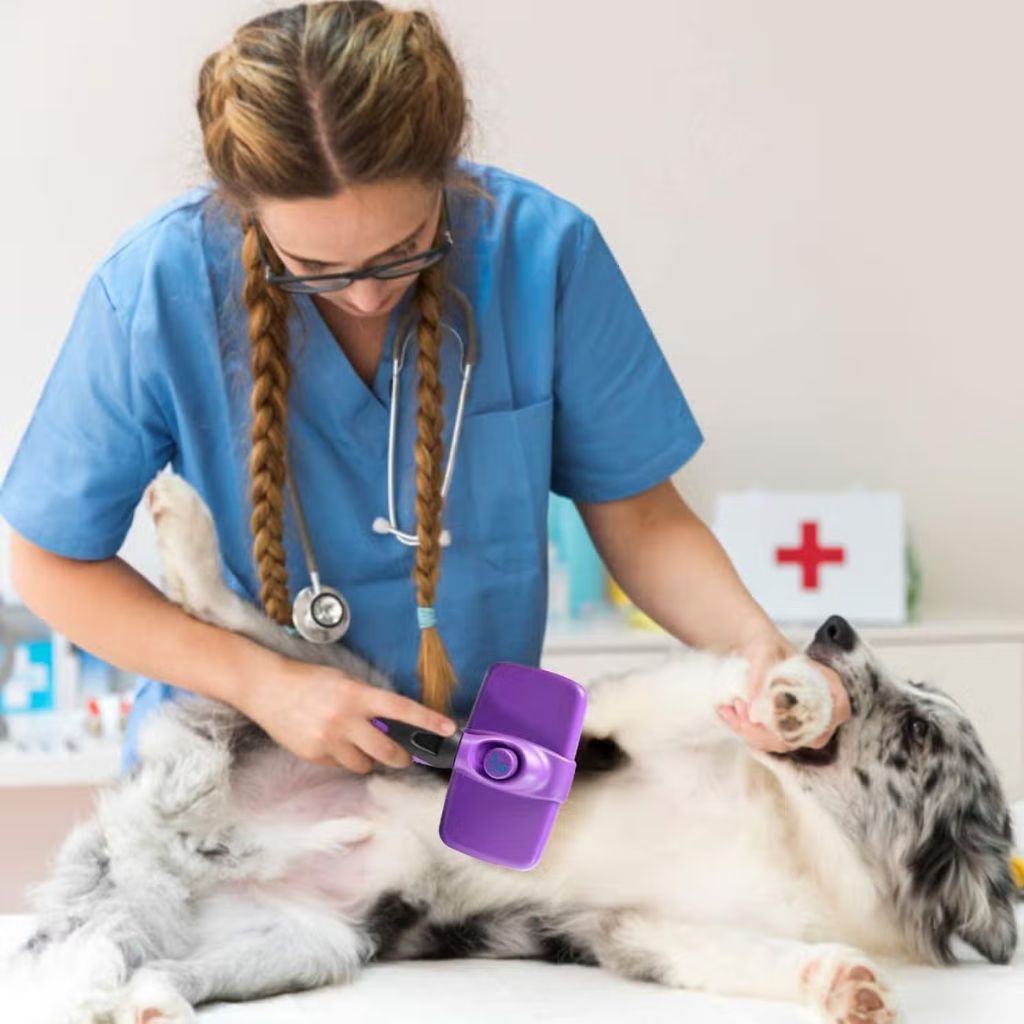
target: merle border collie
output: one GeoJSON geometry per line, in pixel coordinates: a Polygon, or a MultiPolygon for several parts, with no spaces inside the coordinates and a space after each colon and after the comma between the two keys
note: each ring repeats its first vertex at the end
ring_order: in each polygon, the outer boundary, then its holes
{"type": "MultiPolygon", "coordinates": [[[[524,958],[592,965],[662,985],[804,1003],[828,1021],[873,1024],[896,1020],[898,1010],[884,976],[884,961],[951,964],[958,940],[998,965],[1010,961],[1016,946],[1011,820],[996,772],[959,704],[931,686],[895,678],[845,620],[832,616],[804,652],[773,667],[750,713],[788,743],[784,755],[753,750],[719,720],[714,707],[745,694],[746,660],[687,648],[671,662],[590,683],[574,783],[536,868],[521,872],[480,861],[444,846],[437,833],[449,773],[414,763],[400,770],[377,762],[366,775],[297,758],[234,708],[198,695],[166,703],[145,721],[134,771],[100,794],[94,818],[76,827],[62,845],[50,878],[30,891],[36,931],[0,968],[2,1001],[25,1024],[176,1024],[197,1020],[192,1007],[213,1000],[243,1000],[355,980],[361,966],[375,960],[476,957],[524,958]],[[830,694],[815,662],[832,666],[848,690],[853,715],[821,750],[806,746],[830,721],[830,694]]],[[[376,686],[389,681],[341,645],[313,645],[287,633],[223,584],[216,530],[203,500],[182,478],[164,471],[148,486],[144,500],[156,522],[167,595],[191,614],[300,660],[333,664],[376,686]]]]}

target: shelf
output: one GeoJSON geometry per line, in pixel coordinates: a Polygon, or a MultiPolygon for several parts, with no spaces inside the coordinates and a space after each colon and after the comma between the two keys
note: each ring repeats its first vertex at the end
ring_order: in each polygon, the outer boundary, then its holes
{"type": "Polygon", "coordinates": [[[105,742],[75,753],[19,753],[0,746],[0,788],[46,786],[50,787],[97,786],[108,784],[116,779],[120,762],[120,744],[105,742]]]}
{"type": "MultiPolygon", "coordinates": [[[[979,643],[1018,642],[1024,639],[1024,619],[992,618],[951,617],[934,617],[922,622],[888,626],[852,623],[862,637],[873,646],[962,642],[979,643]]],[[[664,631],[633,627],[619,614],[607,614],[589,619],[550,623],[546,633],[544,647],[545,651],[556,653],[670,649],[681,645],[677,639],[664,631]]],[[[818,626],[780,624],[779,628],[794,644],[801,645],[810,640],[818,626]]]]}

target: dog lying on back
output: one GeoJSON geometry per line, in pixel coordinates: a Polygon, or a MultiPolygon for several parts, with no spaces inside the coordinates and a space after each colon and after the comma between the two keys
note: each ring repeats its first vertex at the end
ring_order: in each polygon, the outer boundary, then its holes
{"type": "MultiPolygon", "coordinates": [[[[718,719],[714,707],[745,694],[745,659],[691,650],[665,665],[591,683],[574,784],[537,867],[525,873],[478,861],[444,846],[437,833],[449,773],[417,765],[398,770],[378,763],[368,775],[304,761],[274,743],[258,726],[225,704],[191,695],[152,712],[141,731],[134,773],[102,793],[95,817],[70,833],[51,878],[32,892],[38,930],[6,966],[0,989],[22,1023],[126,1024],[195,1021],[192,1006],[215,999],[243,1000],[350,980],[372,959],[523,957],[594,965],[668,986],[805,1003],[833,1023],[884,1024],[897,1016],[877,959],[949,964],[960,939],[993,963],[1007,963],[1016,948],[1011,821],[995,770],[958,704],[932,687],[895,679],[843,618],[831,617],[804,652],[773,668],[750,714],[795,748],[823,732],[831,717],[830,694],[814,662],[832,666],[847,688],[853,713],[825,747],[772,755],[749,748],[718,719]]],[[[389,687],[388,680],[340,645],[313,645],[288,634],[224,585],[215,527],[202,500],[182,478],[163,472],[147,489],[146,502],[156,522],[168,596],[192,614],[301,660],[334,664],[372,684],[389,687]]]]}

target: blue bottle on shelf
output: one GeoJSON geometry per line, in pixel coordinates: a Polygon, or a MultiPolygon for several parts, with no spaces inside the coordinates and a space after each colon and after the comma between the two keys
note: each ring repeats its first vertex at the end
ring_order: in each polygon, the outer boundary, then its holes
{"type": "Polygon", "coordinates": [[[585,618],[606,611],[606,576],[603,563],[592,542],[577,508],[571,500],[551,493],[548,510],[549,558],[550,587],[549,615],[553,620],[567,616],[573,619],[585,618]]]}

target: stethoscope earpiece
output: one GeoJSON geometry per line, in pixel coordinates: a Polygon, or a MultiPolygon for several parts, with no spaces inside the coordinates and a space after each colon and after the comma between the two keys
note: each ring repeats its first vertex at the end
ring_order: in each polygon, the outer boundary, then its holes
{"type": "MultiPolygon", "coordinates": [[[[408,546],[418,546],[418,538],[406,533],[394,526],[384,517],[377,517],[373,522],[372,527],[374,532],[380,534],[392,534],[402,543],[408,546]]],[[[451,542],[450,530],[443,528],[440,537],[440,543],[442,547],[448,547],[451,542]]]]}

